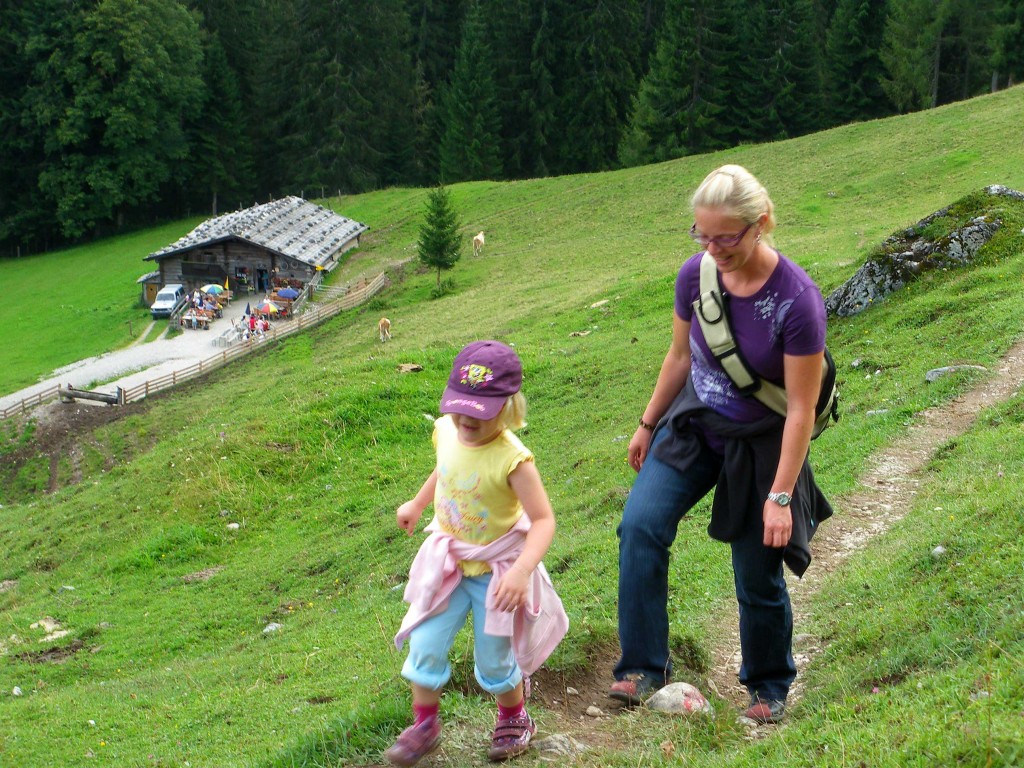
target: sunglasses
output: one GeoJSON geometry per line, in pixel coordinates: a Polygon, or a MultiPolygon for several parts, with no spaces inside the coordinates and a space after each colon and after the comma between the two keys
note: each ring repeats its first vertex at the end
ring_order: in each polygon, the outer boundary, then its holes
{"type": "Polygon", "coordinates": [[[708,237],[696,231],[696,223],[691,227],[689,231],[690,236],[700,245],[705,248],[713,244],[721,248],[728,248],[737,246],[751,228],[757,221],[748,224],[743,230],[734,235],[724,235],[708,237]]]}

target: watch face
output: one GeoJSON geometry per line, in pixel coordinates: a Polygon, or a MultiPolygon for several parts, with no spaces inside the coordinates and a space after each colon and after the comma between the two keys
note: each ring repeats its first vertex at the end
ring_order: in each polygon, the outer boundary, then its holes
{"type": "Polygon", "coordinates": [[[791,500],[791,496],[785,492],[780,492],[778,493],[773,493],[769,494],[769,498],[771,499],[781,506],[786,506],[790,504],[791,500]]]}

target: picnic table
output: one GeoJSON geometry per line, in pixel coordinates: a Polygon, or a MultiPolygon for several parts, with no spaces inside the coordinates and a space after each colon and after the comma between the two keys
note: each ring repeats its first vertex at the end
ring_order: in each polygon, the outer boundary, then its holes
{"type": "Polygon", "coordinates": [[[196,329],[201,328],[205,330],[209,330],[211,319],[207,314],[201,311],[189,310],[182,315],[180,322],[181,326],[196,329]]]}

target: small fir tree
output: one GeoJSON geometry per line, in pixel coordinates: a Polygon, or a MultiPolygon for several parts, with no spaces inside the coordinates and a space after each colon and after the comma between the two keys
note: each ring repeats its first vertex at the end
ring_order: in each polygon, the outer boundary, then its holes
{"type": "Polygon", "coordinates": [[[447,188],[440,186],[431,191],[428,196],[424,223],[421,229],[417,246],[419,260],[429,267],[437,267],[437,293],[441,294],[441,271],[451,269],[461,256],[461,241],[456,214],[447,188]]]}

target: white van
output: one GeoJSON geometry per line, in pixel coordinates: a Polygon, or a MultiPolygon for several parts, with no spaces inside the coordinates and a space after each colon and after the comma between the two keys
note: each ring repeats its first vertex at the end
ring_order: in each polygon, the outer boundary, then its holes
{"type": "Polygon", "coordinates": [[[157,319],[163,317],[169,317],[179,303],[183,301],[186,295],[185,287],[181,284],[170,284],[165,286],[159,291],[155,300],[151,307],[152,318],[157,319]]]}

